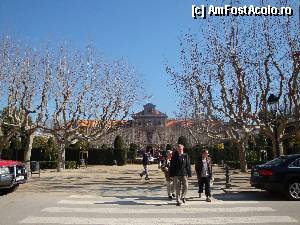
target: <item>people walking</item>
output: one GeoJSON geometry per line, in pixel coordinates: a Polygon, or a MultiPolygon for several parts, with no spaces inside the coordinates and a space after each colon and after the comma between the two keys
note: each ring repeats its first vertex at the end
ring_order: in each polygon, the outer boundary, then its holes
{"type": "Polygon", "coordinates": [[[189,157],[186,153],[182,152],[184,151],[184,146],[180,144],[179,144],[176,151],[175,152],[172,157],[170,164],[170,178],[174,178],[174,182],[176,193],[176,198],[177,206],[180,206],[181,204],[186,202],[186,196],[188,188],[188,177],[191,177],[191,166],[189,157]]]}
{"type": "Polygon", "coordinates": [[[205,186],[205,190],[206,200],[207,202],[211,202],[211,195],[210,182],[212,178],[212,162],[207,149],[203,149],[200,156],[196,162],[195,167],[196,172],[198,180],[199,192],[198,190],[199,196],[200,199],[201,197],[202,192],[203,194],[203,186],[205,186]]]}
{"type": "Polygon", "coordinates": [[[145,174],[145,180],[150,180],[149,175],[149,167],[151,154],[150,156],[150,150],[148,149],[146,149],[146,152],[143,152],[142,161],[143,167],[144,169],[140,174],[141,179],[145,174]]]}
{"type": "Polygon", "coordinates": [[[167,191],[168,198],[171,200],[174,196],[175,198],[174,187],[174,182],[173,178],[170,177],[170,164],[172,156],[172,151],[170,150],[168,150],[165,159],[161,165],[161,170],[164,172],[166,181],[167,191]]]}

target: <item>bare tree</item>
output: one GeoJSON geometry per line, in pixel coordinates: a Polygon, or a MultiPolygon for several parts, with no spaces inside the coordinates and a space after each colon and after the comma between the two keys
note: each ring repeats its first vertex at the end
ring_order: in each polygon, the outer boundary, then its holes
{"type": "Polygon", "coordinates": [[[238,144],[242,171],[247,171],[245,144],[252,131],[252,126],[247,124],[248,120],[244,106],[246,101],[245,87],[242,83],[241,78],[233,76],[225,78],[225,56],[220,52],[225,50],[220,48],[220,44],[216,42],[213,46],[216,48],[210,53],[209,58],[200,51],[198,42],[193,35],[185,35],[185,42],[188,46],[181,45],[184,49],[181,50],[181,58],[183,69],[183,73],[178,73],[167,66],[167,72],[171,74],[175,84],[179,84],[179,89],[184,95],[184,103],[186,115],[193,120],[193,125],[188,127],[189,131],[198,143],[208,143],[214,141],[220,141],[230,139],[234,141],[238,144]],[[236,91],[234,94],[234,88],[236,91]]]}
{"type": "Polygon", "coordinates": [[[88,96],[89,100],[85,108],[88,120],[94,119],[93,120],[94,125],[89,128],[86,134],[81,134],[85,139],[92,140],[97,140],[102,138],[106,134],[114,131],[119,128],[127,125],[126,121],[124,121],[129,115],[134,105],[140,96],[141,86],[141,82],[137,77],[134,68],[128,64],[125,60],[121,59],[122,60],[115,60],[109,63],[103,61],[96,75],[96,78],[90,87],[90,91],[88,96]]]}
{"type": "MultiPolygon", "coordinates": [[[[282,136],[288,124],[288,119],[297,117],[299,110],[299,27],[295,18],[278,17],[274,19],[267,18],[235,17],[212,18],[206,23],[201,23],[201,41],[199,42],[196,36],[187,34],[184,41],[181,45],[181,71],[177,72],[168,66],[167,71],[172,77],[175,86],[182,95],[184,103],[190,108],[186,115],[195,120],[194,133],[197,139],[203,133],[210,137],[219,139],[229,138],[238,143],[242,170],[246,170],[245,151],[245,144],[252,133],[258,129],[262,129],[274,143],[282,141],[282,136]],[[271,114],[267,104],[270,93],[278,91],[277,104],[283,105],[280,109],[281,115],[280,119],[265,117],[271,114]],[[222,121],[220,126],[213,128],[213,121],[222,121]],[[279,125],[274,127],[274,119],[279,125]],[[261,115],[265,115],[263,120],[261,115]]],[[[286,4],[281,1],[279,5],[286,4]]],[[[235,4],[243,4],[236,1],[235,4]]]]}
{"type": "Polygon", "coordinates": [[[300,49],[300,35],[299,22],[294,18],[289,17],[284,19],[278,18],[271,20],[268,17],[261,21],[261,27],[263,28],[261,40],[264,46],[257,46],[259,56],[254,56],[248,60],[248,64],[257,76],[257,89],[256,93],[258,110],[253,115],[253,119],[257,125],[259,125],[266,136],[272,140],[274,156],[278,156],[283,154],[282,140],[295,135],[299,132],[299,112],[300,108],[299,93],[300,49]],[[293,130],[287,133],[287,129],[292,123],[295,125],[293,130]],[[270,107],[270,103],[276,106],[275,109],[270,107]]]}
{"type": "Polygon", "coordinates": [[[5,63],[1,69],[1,73],[5,76],[6,82],[4,87],[5,89],[4,97],[7,98],[6,104],[7,116],[7,121],[2,121],[2,125],[9,127],[9,131],[2,139],[1,145],[3,147],[8,144],[11,137],[17,133],[25,136],[26,140],[25,153],[24,158],[27,163],[28,168],[31,155],[31,151],[34,133],[40,125],[44,122],[47,106],[47,101],[48,89],[50,81],[49,61],[47,53],[43,57],[42,53],[15,42],[8,38],[3,41],[5,47],[0,49],[5,63]]]}
{"type": "Polygon", "coordinates": [[[135,71],[123,60],[117,60],[111,63],[107,63],[96,54],[92,48],[88,47],[86,55],[81,52],[70,52],[67,47],[63,46],[60,51],[55,60],[53,72],[53,79],[51,91],[51,103],[55,108],[49,115],[52,126],[43,129],[53,134],[59,146],[57,171],[65,168],[65,148],[71,143],[81,140],[94,141],[100,139],[106,134],[114,131],[122,126],[124,120],[128,115],[138,96],[139,83],[136,77],[135,71]]]}
{"type": "Polygon", "coordinates": [[[89,46],[87,52],[71,51],[64,45],[58,52],[46,50],[37,51],[6,38],[1,41],[0,50],[1,61],[0,66],[0,83],[3,96],[2,101],[6,111],[6,119],[1,121],[1,126],[9,128],[2,137],[1,144],[2,150],[9,142],[10,138],[16,134],[23,135],[26,139],[25,159],[29,164],[34,132],[40,129],[52,133],[60,147],[58,154],[58,170],[64,167],[65,147],[77,140],[98,140],[104,135],[117,129],[123,125],[122,121],[127,117],[140,94],[141,83],[137,78],[135,70],[123,60],[116,60],[112,62],[106,62],[94,52],[89,46]],[[84,122],[93,123],[86,132],[82,130],[84,122]]]}
{"type": "MultiPolygon", "coordinates": [[[[233,18],[228,21],[223,21],[223,27],[225,38],[221,37],[213,26],[211,26],[210,47],[211,52],[215,53],[214,59],[221,55],[224,55],[215,62],[221,62],[221,68],[227,75],[223,77],[218,76],[228,88],[222,88],[222,94],[229,90],[228,100],[233,99],[240,101],[239,106],[241,110],[240,114],[243,122],[248,126],[254,126],[254,129],[259,128],[272,140],[274,156],[283,155],[282,140],[287,137],[286,130],[291,121],[299,120],[299,82],[295,81],[299,79],[299,45],[300,41],[299,36],[300,32],[298,19],[289,17],[285,18],[281,17],[272,18],[268,17],[264,17],[249,21],[242,19],[233,18]],[[268,105],[271,96],[275,96],[273,103],[277,105],[275,113],[268,105]],[[232,72],[228,67],[233,68],[232,72]],[[243,104],[241,98],[245,100],[243,104]]],[[[282,6],[288,3],[285,1],[280,1],[277,6],[282,6]]],[[[261,4],[268,4],[264,0],[261,4]]],[[[294,134],[300,128],[296,128],[294,134]]]]}
{"type": "MultiPolygon", "coordinates": [[[[10,76],[10,72],[12,64],[10,60],[12,60],[11,57],[12,44],[9,38],[7,37],[6,37],[1,39],[0,50],[0,86],[1,94],[0,92],[1,99],[0,99],[3,105],[7,105],[7,99],[6,99],[2,97],[8,94],[4,92],[7,90],[8,79],[10,76]]],[[[10,119],[8,118],[7,117],[7,111],[9,110],[3,108],[2,111],[1,125],[2,133],[0,144],[0,151],[1,151],[8,145],[11,138],[16,132],[17,131],[16,127],[8,127],[8,129],[5,129],[4,120],[10,119]]],[[[0,156],[1,158],[1,154],[0,152],[0,156]]]]}

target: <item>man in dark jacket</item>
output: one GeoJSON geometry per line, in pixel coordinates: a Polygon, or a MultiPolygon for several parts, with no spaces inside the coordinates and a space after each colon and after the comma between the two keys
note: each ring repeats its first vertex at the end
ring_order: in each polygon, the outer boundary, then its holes
{"type": "Polygon", "coordinates": [[[174,184],[176,192],[176,198],[177,204],[175,205],[179,206],[182,204],[181,201],[184,203],[186,202],[186,199],[185,199],[188,188],[188,177],[191,177],[191,167],[190,160],[188,155],[183,153],[184,146],[180,144],[179,143],[177,150],[173,155],[170,164],[170,177],[174,177],[174,184]],[[182,191],[180,194],[181,188],[182,186],[182,191]]]}
{"type": "Polygon", "coordinates": [[[211,202],[211,198],[210,200],[211,194],[210,185],[210,181],[212,178],[212,164],[211,159],[209,156],[208,151],[207,149],[203,149],[201,153],[201,155],[198,159],[195,165],[195,168],[198,180],[199,192],[198,190],[199,196],[200,199],[203,192],[203,187],[205,184],[205,189],[206,201],[211,202]]]}

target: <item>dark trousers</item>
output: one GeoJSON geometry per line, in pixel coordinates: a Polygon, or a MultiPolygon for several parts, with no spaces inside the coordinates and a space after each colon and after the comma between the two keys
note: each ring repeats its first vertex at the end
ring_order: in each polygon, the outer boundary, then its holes
{"type": "Polygon", "coordinates": [[[210,177],[201,177],[198,179],[198,183],[199,189],[198,193],[203,193],[203,187],[205,184],[205,193],[206,197],[211,197],[210,182],[210,177]]]}

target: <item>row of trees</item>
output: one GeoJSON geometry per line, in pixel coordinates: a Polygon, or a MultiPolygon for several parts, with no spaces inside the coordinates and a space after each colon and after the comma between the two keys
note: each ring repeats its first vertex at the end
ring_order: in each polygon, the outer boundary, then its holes
{"type": "MultiPolygon", "coordinates": [[[[70,163],[73,162],[80,163],[80,159],[84,158],[88,164],[93,164],[97,165],[101,164],[110,165],[114,165],[114,160],[117,165],[123,165],[129,162],[136,162],[137,153],[140,148],[137,144],[131,143],[130,146],[125,146],[122,136],[117,135],[115,138],[114,145],[110,147],[104,144],[99,148],[92,148],[87,141],[79,141],[71,145],[66,148],[66,162],[70,163]]],[[[223,162],[234,167],[238,167],[238,149],[235,143],[231,141],[227,141],[221,144],[216,144],[211,146],[199,145],[192,146],[189,139],[184,136],[179,136],[177,143],[185,145],[185,150],[190,156],[192,163],[199,157],[203,148],[208,148],[214,163],[221,164],[223,162]]],[[[42,167],[49,166],[53,167],[57,159],[57,152],[58,146],[53,137],[35,136],[33,140],[31,160],[36,161],[40,161],[42,167]]],[[[250,165],[256,164],[266,160],[272,159],[273,155],[271,141],[267,139],[264,135],[260,134],[249,139],[247,145],[247,164],[250,165]]],[[[24,161],[24,149],[22,143],[22,139],[13,137],[10,143],[10,147],[2,152],[2,157],[4,158],[24,161]]],[[[293,153],[294,147],[293,149],[289,148],[289,143],[284,143],[287,153],[293,153]]],[[[173,146],[169,144],[165,146],[165,150],[173,150],[173,146]]],[[[298,152],[300,149],[300,143],[298,146],[298,152]]]]}
{"type": "MultiPolygon", "coordinates": [[[[300,32],[298,15],[292,16],[264,16],[260,17],[250,16],[238,16],[210,17],[206,20],[201,20],[200,32],[196,34],[189,32],[181,38],[179,66],[166,65],[166,71],[170,75],[172,84],[182,98],[182,117],[193,119],[195,125],[188,128],[196,142],[207,144],[222,142],[226,140],[233,140],[238,147],[241,166],[243,171],[247,171],[246,152],[248,140],[253,134],[261,132],[272,141],[274,157],[283,154],[282,142],[287,139],[299,135],[300,125],[299,119],[300,113],[300,32]],[[276,106],[273,112],[269,105],[276,106]]],[[[256,1],[251,3],[256,5],[289,6],[293,8],[296,15],[298,7],[297,1],[256,1]]],[[[247,1],[224,1],[230,5],[240,6],[247,5],[247,1]]]]}
{"type": "MultiPolygon", "coordinates": [[[[113,165],[115,161],[118,165],[124,165],[128,162],[135,162],[139,146],[133,143],[131,143],[129,147],[125,145],[123,140],[121,136],[117,135],[115,139],[113,147],[109,147],[104,144],[99,148],[91,148],[88,142],[84,141],[79,141],[74,144],[69,145],[65,150],[66,152],[66,162],[75,162],[78,164],[80,163],[80,159],[85,159],[87,163],[96,165],[98,164],[113,165]]],[[[57,161],[58,157],[58,151],[57,151],[59,147],[53,137],[49,137],[35,136],[33,140],[31,159],[33,161],[40,161],[40,163],[48,165],[53,165],[57,161]]],[[[22,145],[22,139],[12,138],[10,144],[9,148],[4,149],[2,152],[2,157],[5,159],[10,159],[24,161],[24,149],[22,145]]]]}
{"type": "Polygon", "coordinates": [[[9,144],[12,137],[17,135],[23,137],[25,146],[25,161],[29,162],[30,158],[34,134],[37,131],[51,134],[58,145],[58,159],[57,170],[59,171],[65,167],[65,148],[79,140],[100,140],[104,135],[117,129],[130,112],[141,93],[141,83],[137,76],[135,69],[124,60],[120,59],[109,61],[97,53],[92,46],[87,46],[85,51],[76,50],[64,43],[57,48],[44,47],[40,49],[32,48],[6,37],[0,40],[0,84],[2,113],[0,123],[2,133],[0,143],[0,153],[9,144]],[[92,121],[88,130],[83,131],[82,127],[88,121],[92,121]]]}

